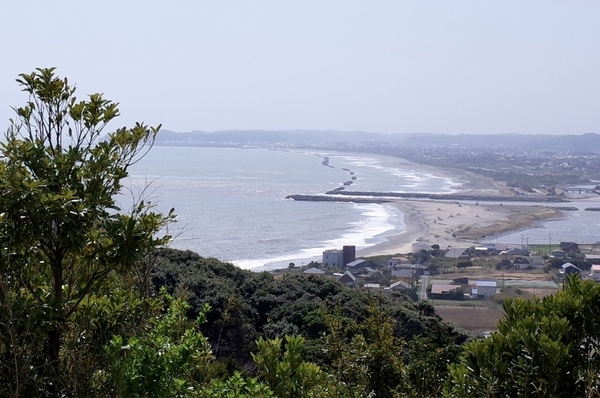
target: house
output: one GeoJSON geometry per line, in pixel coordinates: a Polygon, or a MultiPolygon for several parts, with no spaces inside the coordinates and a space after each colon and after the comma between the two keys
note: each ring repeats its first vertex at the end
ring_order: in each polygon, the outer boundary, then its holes
{"type": "Polygon", "coordinates": [[[571,263],[567,262],[562,265],[562,269],[558,271],[561,277],[569,276],[574,274],[579,275],[581,274],[581,269],[580,269],[571,263]]]}
{"type": "Polygon", "coordinates": [[[409,260],[405,257],[393,257],[389,259],[388,258],[387,266],[391,268],[394,268],[400,265],[409,265],[411,264],[409,260]]]}
{"type": "Polygon", "coordinates": [[[357,260],[350,262],[346,264],[346,267],[353,268],[357,268],[367,262],[363,259],[357,259],[357,260]]]}
{"type": "Polygon", "coordinates": [[[393,292],[399,292],[406,291],[411,289],[411,285],[403,281],[399,281],[392,284],[388,287],[383,289],[384,290],[384,294],[390,294],[393,292]]]}
{"type": "Polygon", "coordinates": [[[381,274],[381,271],[377,270],[371,270],[373,271],[368,271],[365,275],[366,278],[373,278],[381,274]]]}
{"type": "Polygon", "coordinates": [[[403,281],[399,281],[390,285],[389,287],[392,291],[396,291],[407,290],[411,288],[411,285],[403,281]]]}
{"type": "Polygon", "coordinates": [[[381,285],[378,283],[367,283],[364,285],[364,289],[365,288],[373,290],[381,290],[381,285]]]}
{"type": "Polygon", "coordinates": [[[476,281],[476,287],[472,291],[472,295],[475,295],[479,297],[490,297],[496,294],[497,286],[496,281],[476,281]]]}
{"type": "Polygon", "coordinates": [[[546,264],[544,258],[540,256],[531,256],[530,259],[530,263],[528,267],[530,269],[541,269],[545,268],[546,264]]]}
{"type": "Polygon", "coordinates": [[[441,284],[431,284],[431,290],[428,294],[429,297],[433,299],[457,299],[459,300],[464,298],[464,292],[460,291],[461,286],[457,285],[441,284]]]}
{"type": "Polygon", "coordinates": [[[344,254],[343,250],[327,250],[322,252],[323,258],[322,262],[324,266],[343,267],[344,265],[344,254]]]}
{"type": "Polygon", "coordinates": [[[528,257],[516,256],[513,260],[513,266],[514,264],[515,268],[520,269],[527,268],[527,267],[530,263],[529,259],[528,257]]]}
{"type": "Polygon", "coordinates": [[[541,269],[545,267],[545,260],[540,256],[528,256],[520,257],[520,256],[514,258],[513,262],[515,269],[541,269]]]}
{"type": "Polygon", "coordinates": [[[585,259],[589,261],[600,261],[600,254],[585,254],[585,259]]]}
{"type": "Polygon", "coordinates": [[[573,242],[560,242],[560,249],[565,252],[570,253],[575,253],[579,251],[579,248],[577,243],[573,242]]]}
{"type": "Polygon", "coordinates": [[[483,246],[479,247],[476,247],[474,248],[476,256],[477,255],[485,255],[489,254],[489,250],[488,247],[484,247],[483,246]]]}
{"type": "Polygon", "coordinates": [[[521,248],[511,248],[509,249],[504,251],[500,253],[500,254],[508,256],[522,256],[527,254],[526,250],[525,250],[521,248]]]}
{"type": "Polygon", "coordinates": [[[337,281],[348,286],[354,286],[356,278],[350,271],[346,271],[337,281]]]}
{"type": "Polygon", "coordinates": [[[429,263],[417,264],[405,263],[401,263],[392,268],[392,271],[402,269],[412,269],[414,274],[414,275],[419,276],[423,274],[429,267],[429,263]]]}
{"type": "Polygon", "coordinates": [[[551,256],[555,258],[563,258],[563,260],[566,256],[566,253],[564,251],[560,250],[555,250],[551,252],[551,256]]]}
{"type": "Polygon", "coordinates": [[[312,268],[310,268],[304,271],[303,270],[303,274],[314,275],[321,275],[326,273],[325,271],[314,267],[312,268]]]}
{"type": "Polygon", "coordinates": [[[434,294],[441,294],[448,293],[460,287],[459,285],[441,284],[432,284],[431,287],[431,293],[434,294]]]}
{"type": "Polygon", "coordinates": [[[591,279],[595,282],[600,282],[600,265],[598,264],[593,264],[591,268],[592,273],[590,275],[590,279],[591,279]]]}
{"type": "Polygon", "coordinates": [[[411,283],[413,278],[414,274],[412,269],[398,269],[396,270],[392,270],[391,273],[392,278],[402,280],[408,283],[411,283]]]}
{"type": "Polygon", "coordinates": [[[464,259],[470,259],[471,257],[469,253],[468,253],[466,249],[454,248],[450,248],[446,253],[443,258],[464,259]]]}

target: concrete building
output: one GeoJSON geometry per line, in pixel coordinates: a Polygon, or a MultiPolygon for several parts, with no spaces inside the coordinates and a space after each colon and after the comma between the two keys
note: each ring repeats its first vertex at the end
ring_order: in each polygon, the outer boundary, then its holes
{"type": "Polygon", "coordinates": [[[323,252],[323,260],[322,262],[324,266],[329,266],[340,267],[340,268],[344,266],[344,254],[343,250],[327,250],[323,252]]]}
{"type": "Polygon", "coordinates": [[[353,245],[347,245],[343,246],[343,265],[345,266],[350,263],[356,260],[356,247],[353,245]]]}

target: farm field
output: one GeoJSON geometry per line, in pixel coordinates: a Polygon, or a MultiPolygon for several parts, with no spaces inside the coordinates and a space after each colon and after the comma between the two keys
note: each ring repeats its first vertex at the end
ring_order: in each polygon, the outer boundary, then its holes
{"type": "Polygon", "coordinates": [[[435,305],[436,310],[444,321],[452,323],[466,330],[474,332],[487,332],[496,330],[496,323],[502,318],[503,314],[502,310],[497,306],[481,306],[471,307],[451,305],[435,305]]]}

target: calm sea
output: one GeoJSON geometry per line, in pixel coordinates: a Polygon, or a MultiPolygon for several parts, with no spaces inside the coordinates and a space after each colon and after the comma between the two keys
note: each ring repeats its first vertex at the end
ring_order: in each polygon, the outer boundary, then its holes
{"type": "Polygon", "coordinates": [[[396,207],[388,205],[317,202],[300,202],[283,199],[288,194],[320,194],[337,187],[348,181],[352,181],[351,190],[383,191],[453,192],[453,181],[399,165],[391,158],[366,155],[300,151],[271,150],[254,148],[235,149],[227,148],[177,147],[156,146],[138,163],[131,168],[130,188],[135,195],[149,184],[144,193],[165,213],[173,206],[180,221],[169,230],[176,236],[172,247],[193,250],[203,256],[229,261],[243,268],[255,268],[266,264],[284,266],[291,262],[298,264],[320,258],[322,250],[350,245],[362,248],[384,241],[387,236],[401,233],[404,227],[403,215],[396,207]]]}

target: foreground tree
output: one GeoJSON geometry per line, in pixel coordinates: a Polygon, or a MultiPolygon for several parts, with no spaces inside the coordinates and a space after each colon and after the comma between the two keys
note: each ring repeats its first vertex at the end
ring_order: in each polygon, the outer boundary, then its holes
{"type": "Polygon", "coordinates": [[[66,339],[89,339],[74,322],[82,302],[109,297],[115,286],[135,287],[145,281],[135,280],[133,267],[149,251],[168,242],[169,236],[156,236],[174,216],[155,213],[149,203],[142,201],[133,205],[131,212],[124,213],[116,205],[114,196],[121,192],[130,166],[143,156],[151,146],[159,128],[138,124],[131,128],[122,128],[99,140],[106,125],[120,114],[116,104],[95,93],[81,101],[76,99],[74,86],[55,75],[51,67],[20,75],[17,81],[30,98],[24,107],[15,108],[16,118],[10,122],[5,141],[0,148],[0,361],[0,396],[48,396],[71,395],[85,390],[86,380],[73,379],[74,358],[63,350],[66,339]]]}
{"type": "Polygon", "coordinates": [[[576,277],[569,280],[559,292],[551,296],[529,300],[511,299],[504,302],[505,318],[498,323],[498,332],[493,334],[487,339],[474,341],[466,345],[459,364],[450,365],[451,382],[446,392],[447,397],[557,397],[561,396],[582,397],[599,396],[600,375],[600,286],[591,281],[583,281],[576,277]]]}

